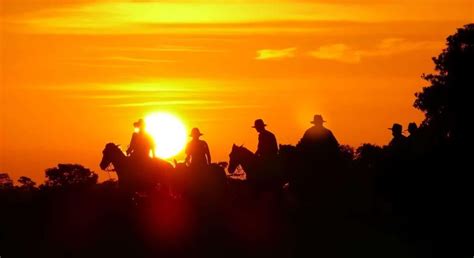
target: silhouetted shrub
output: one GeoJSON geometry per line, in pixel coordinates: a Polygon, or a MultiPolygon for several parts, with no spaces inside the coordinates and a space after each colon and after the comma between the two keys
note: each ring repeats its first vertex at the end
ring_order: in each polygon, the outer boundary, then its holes
{"type": "Polygon", "coordinates": [[[97,183],[98,175],[89,169],[85,168],[81,165],[75,164],[58,164],[58,166],[53,168],[48,168],[45,172],[46,176],[45,187],[60,187],[83,186],[88,186],[93,185],[97,183]]]}
{"type": "Polygon", "coordinates": [[[424,112],[426,117],[424,121],[425,125],[432,127],[438,136],[445,138],[448,137],[454,142],[463,143],[468,133],[469,117],[471,116],[469,107],[471,95],[469,87],[474,86],[474,78],[473,74],[474,64],[474,24],[468,24],[463,27],[458,29],[457,33],[448,37],[446,47],[439,56],[433,58],[436,73],[432,74],[423,74],[423,78],[431,84],[427,87],[424,87],[422,92],[416,93],[416,99],[414,106],[424,112]]]}

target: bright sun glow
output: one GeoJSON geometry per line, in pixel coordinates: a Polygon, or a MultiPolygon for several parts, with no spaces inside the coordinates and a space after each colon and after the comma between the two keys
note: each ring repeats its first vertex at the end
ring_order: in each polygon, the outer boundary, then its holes
{"type": "Polygon", "coordinates": [[[145,119],[145,129],[153,138],[156,146],[155,151],[155,155],[159,157],[164,159],[172,157],[182,151],[186,143],[187,138],[186,129],[184,125],[180,119],[172,114],[159,112],[149,115],[145,119]]]}

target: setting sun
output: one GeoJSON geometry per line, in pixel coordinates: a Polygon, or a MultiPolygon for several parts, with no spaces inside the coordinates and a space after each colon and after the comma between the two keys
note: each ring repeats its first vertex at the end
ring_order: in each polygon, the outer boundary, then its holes
{"type": "Polygon", "coordinates": [[[155,155],[159,157],[164,159],[172,157],[182,151],[186,143],[186,129],[184,125],[180,119],[174,115],[168,113],[164,113],[160,112],[149,115],[145,118],[146,130],[152,137],[156,145],[155,150],[155,155]]]}

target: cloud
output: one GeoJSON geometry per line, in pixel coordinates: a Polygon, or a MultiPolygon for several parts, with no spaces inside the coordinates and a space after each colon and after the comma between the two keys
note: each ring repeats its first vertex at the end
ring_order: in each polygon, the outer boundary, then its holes
{"type": "MultiPolygon", "coordinates": [[[[438,5],[435,10],[426,11],[426,5],[414,4],[407,7],[405,3],[388,3],[392,0],[387,0],[383,3],[370,4],[370,0],[364,0],[368,4],[346,4],[352,0],[322,1],[277,1],[277,5],[274,1],[218,1],[214,0],[184,1],[142,1],[123,0],[119,1],[103,0],[74,0],[56,1],[46,1],[52,3],[43,5],[44,1],[34,0],[7,0],[5,7],[9,22],[20,25],[28,32],[41,33],[78,34],[124,34],[151,33],[155,34],[162,32],[189,33],[189,28],[195,33],[223,32],[240,30],[247,31],[255,31],[253,24],[260,23],[291,21],[295,22],[322,21],[352,21],[365,22],[398,21],[402,12],[406,20],[439,20],[439,16],[447,12],[438,5]],[[227,26],[230,24],[244,25],[236,28],[227,26]],[[421,18],[420,12],[424,14],[421,18]]],[[[447,9],[457,11],[459,17],[470,17],[469,9],[465,7],[460,14],[458,8],[465,5],[464,0],[456,0],[462,3],[448,5],[447,9]]],[[[297,33],[300,28],[273,26],[265,28],[256,28],[264,31],[273,30],[290,30],[297,33]]],[[[302,28],[306,31],[312,28],[302,28]]]]}
{"type": "Polygon", "coordinates": [[[190,46],[168,45],[161,45],[163,46],[137,47],[106,47],[98,48],[99,50],[108,51],[134,52],[174,52],[195,53],[222,53],[227,51],[220,49],[212,49],[203,47],[195,46],[196,47],[190,46]]]}
{"type": "Polygon", "coordinates": [[[193,105],[211,105],[220,104],[222,103],[218,101],[204,100],[169,100],[167,101],[157,101],[141,102],[127,103],[111,104],[105,105],[103,106],[114,107],[136,107],[155,106],[172,106],[193,105]]]}
{"type": "Polygon", "coordinates": [[[346,44],[338,43],[339,44],[334,44],[322,46],[316,51],[309,51],[309,55],[318,59],[329,60],[334,60],[346,63],[358,63],[361,57],[359,53],[350,49],[346,44]]]}
{"type": "Polygon", "coordinates": [[[89,67],[106,68],[128,68],[149,63],[149,64],[158,63],[177,63],[177,60],[167,59],[161,59],[141,58],[125,56],[106,56],[108,57],[90,58],[83,58],[73,59],[72,61],[62,62],[65,64],[77,66],[89,67]]]}
{"type": "Polygon", "coordinates": [[[277,59],[290,58],[294,57],[295,55],[296,48],[292,47],[293,48],[279,49],[266,49],[258,50],[257,53],[256,59],[259,60],[277,59]]]}
{"type": "Polygon", "coordinates": [[[93,92],[100,92],[108,94],[114,92],[122,94],[128,94],[132,92],[136,93],[157,94],[184,93],[182,94],[201,93],[212,93],[230,91],[232,90],[221,87],[207,80],[199,79],[166,78],[163,79],[150,79],[139,82],[135,81],[131,82],[103,83],[74,84],[46,87],[45,90],[58,91],[74,92],[74,94],[78,94],[78,92],[86,92],[89,94],[93,94],[93,92]]]}
{"type": "Polygon", "coordinates": [[[308,52],[309,56],[319,59],[326,60],[332,60],[345,63],[359,63],[362,59],[370,57],[378,57],[389,56],[406,52],[428,49],[439,47],[439,42],[429,41],[410,41],[400,38],[387,38],[376,44],[373,48],[365,49],[360,49],[352,48],[346,44],[340,43],[321,46],[317,50],[308,52]]]}
{"type": "Polygon", "coordinates": [[[147,63],[170,63],[177,62],[176,60],[160,59],[159,59],[139,58],[123,56],[113,56],[109,57],[102,58],[103,60],[120,61],[128,62],[147,63]]]}

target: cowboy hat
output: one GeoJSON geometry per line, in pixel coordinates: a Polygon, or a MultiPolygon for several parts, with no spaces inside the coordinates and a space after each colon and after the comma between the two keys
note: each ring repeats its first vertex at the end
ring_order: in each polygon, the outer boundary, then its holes
{"type": "Polygon", "coordinates": [[[322,123],[327,122],[324,120],[323,119],[321,115],[314,115],[313,120],[314,121],[309,122],[313,124],[322,123]]]}
{"type": "Polygon", "coordinates": [[[255,119],[254,126],[251,127],[253,128],[263,127],[267,126],[263,121],[262,119],[257,119],[256,121],[255,119]]]}
{"type": "Polygon", "coordinates": [[[191,131],[191,132],[189,136],[193,137],[194,136],[199,136],[203,135],[198,128],[193,128],[191,131]]]}
{"type": "Polygon", "coordinates": [[[144,125],[144,123],[143,119],[139,119],[138,121],[133,123],[133,124],[135,128],[140,127],[144,125]]]}
{"type": "Polygon", "coordinates": [[[403,128],[401,124],[395,123],[394,123],[391,128],[389,128],[387,129],[394,131],[392,130],[397,130],[402,131],[402,127],[403,128]]]}

